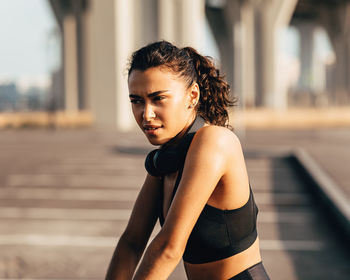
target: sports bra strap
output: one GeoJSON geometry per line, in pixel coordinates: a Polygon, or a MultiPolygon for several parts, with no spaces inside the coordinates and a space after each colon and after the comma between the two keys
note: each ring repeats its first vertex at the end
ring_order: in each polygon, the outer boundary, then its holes
{"type": "Polygon", "coordinates": [[[184,164],[182,164],[178,172],[178,173],[175,184],[173,190],[172,194],[171,201],[172,202],[174,198],[178,188],[182,175],[183,170],[184,168],[184,164]]]}

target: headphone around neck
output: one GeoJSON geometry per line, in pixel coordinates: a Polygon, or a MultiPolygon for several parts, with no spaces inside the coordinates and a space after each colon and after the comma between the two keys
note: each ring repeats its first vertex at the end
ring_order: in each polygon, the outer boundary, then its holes
{"type": "Polygon", "coordinates": [[[174,172],[179,170],[180,166],[184,163],[187,152],[188,149],[195,134],[199,128],[203,127],[205,123],[204,119],[199,116],[197,116],[191,127],[181,141],[176,145],[163,147],[159,149],[152,150],[147,156],[145,160],[145,167],[148,173],[153,176],[160,177],[174,172]]]}

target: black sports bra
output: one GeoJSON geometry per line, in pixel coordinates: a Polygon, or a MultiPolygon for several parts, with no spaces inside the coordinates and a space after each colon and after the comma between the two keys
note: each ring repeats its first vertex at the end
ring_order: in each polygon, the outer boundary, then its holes
{"type": "MultiPolygon", "coordinates": [[[[250,193],[249,198],[245,205],[239,208],[230,210],[222,210],[207,204],[202,211],[188,239],[183,257],[183,261],[193,264],[205,263],[224,259],[239,253],[250,247],[257,238],[256,221],[258,209],[255,203],[252,191],[250,186],[250,193]]],[[[181,179],[183,168],[182,163],[175,184],[171,200],[172,201],[174,197],[181,179]]],[[[159,207],[159,220],[162,227],[164,222],[163,205],[163,187],[162,189],[162,196],[159,207]]]]}

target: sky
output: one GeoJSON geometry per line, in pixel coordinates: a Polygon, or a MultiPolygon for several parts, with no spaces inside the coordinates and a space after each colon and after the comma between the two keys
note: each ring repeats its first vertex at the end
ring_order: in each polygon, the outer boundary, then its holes
{"type": "Polygon", "coordinates": [[[57,28],[56,22],[52,12],[46,0],[0,0],[0,82],[13,81],[17,82],[21,88],[26,88],[31,81],[39,86],[46,86],[50,81],[49,75],[51,70],[58,65],[53,56],[57,43],[57,39],[54,35],[57,28]]]}

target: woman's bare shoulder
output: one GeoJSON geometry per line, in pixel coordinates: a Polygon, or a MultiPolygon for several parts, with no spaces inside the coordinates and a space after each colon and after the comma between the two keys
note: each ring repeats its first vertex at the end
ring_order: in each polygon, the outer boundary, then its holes
{"type": "Polygon", "coordinates": [[[237,135],[231,130],[225,127],[213,125],[209,125],[203,127],[198,130],[193,140],[194,145],[198,145],[203,146],[203,149],[214,149],[217,151],[221,151],[225,153],[232,152],[241,152],[242,149],[240,141],[237,135]]]}

